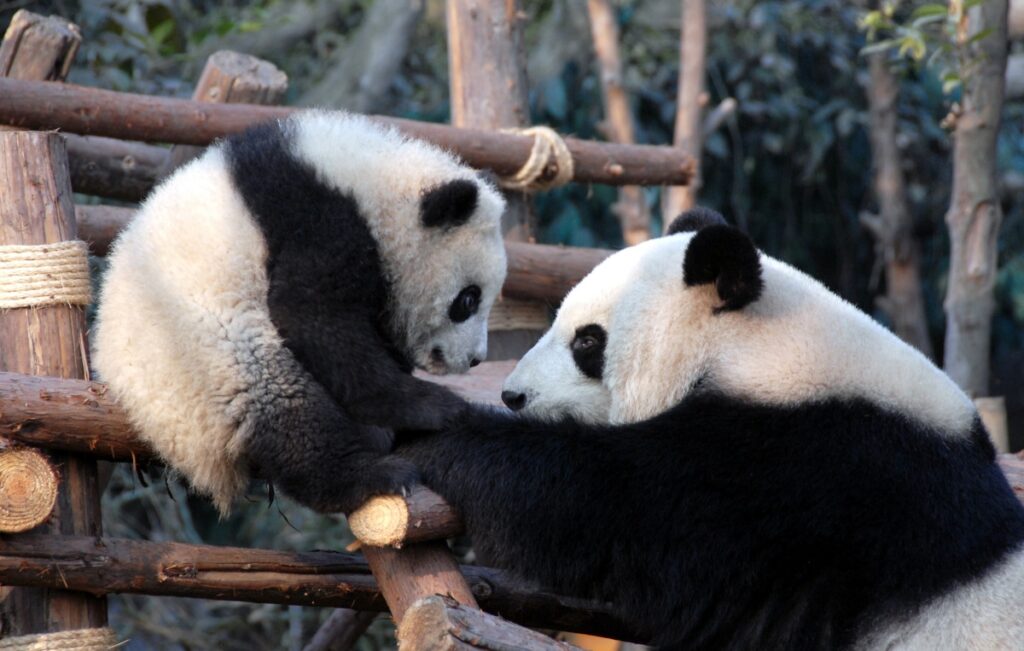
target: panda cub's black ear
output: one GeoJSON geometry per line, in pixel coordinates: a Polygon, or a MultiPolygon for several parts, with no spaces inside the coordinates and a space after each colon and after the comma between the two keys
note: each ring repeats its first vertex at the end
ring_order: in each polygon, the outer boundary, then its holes
{"type": "Polygon", "coordinates": [[[693,232],[698,231],[707,226],[718,225],[726,225],[727,223],[723,216],[719,213],[711,209],[703,207],[696,207],[683,212],[672,221],[665,233],[666,236],[686,232],[693,232]]]}
{"type": "Polygon", "coordinates": [[[685,285],[691,286],[714,283],[722,304],[714,308],[714,313],[740,309],[758,299],[763,289],[762,270],[757,249],[747,235],[735,228],[720,223],[701,228],[692,238],[686,251],[683,267],[685,285]]]}
{"type": "Polygon", "coordinates": [[[424,226],[430,228],[442,227],[447,228],[453,228],[465,224],[475,212],[478,201],[478,188],[476,182],[466,179],[461,179],[448,182],[433,188],[424,193],[421,198],[421,221],[424,226]]]}

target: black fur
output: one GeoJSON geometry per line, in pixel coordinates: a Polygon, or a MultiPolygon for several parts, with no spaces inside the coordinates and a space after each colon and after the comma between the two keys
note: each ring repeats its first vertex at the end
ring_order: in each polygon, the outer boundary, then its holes
{"type": "Polygon", "coordinates": [[[476,183],[465,178],[448,182],[430,190],[424,194],[421,200],[421,217],[423,225],[429,228],[443,227],[448,228],[453,228],[466,223],[475,211],[478,203],[478,188],[476,183]]]}
{"type": "Polygon", "coordinates": [[[829,401],[793,408],[757,406],[705,392],[646,422],[613,427],[534,422],[505,413],[476,410],[443,433],[404,438],[396,454],[419,465],[426,483],[460,511],[481,559],[562,593],[608,601],[654,643],[680,649],[843,649],[876,624],[913,613],[917,607],[990,569],[1024,541],[1024,511],[994,461],[994,452],[980,423],[960,438],[952,438],[862,401],[829,401]]]}
{"type": "Polygon", "coordinates": [[[691,232],[698,231],[707,226],[716,225],[726,225],[726,221],[722,215],[716,211],[708,208],[698,206],[682,213],[673,220],[666,231],[666,236],[684,232],[691,232]]]}
{"type": "Polygon", "coordinates": [[[597,324],[590,324],[578,328],[570,347],[574,361],[579,369],[585,376],[595,379],[601,379],[603,372],[607,334],[604,328],[597,324]]]}
{"type": "MultiPolygon", "coordinates": [[[[367,495],[395,491],[415,481],[415,469],[400,460],[382,459],[381,432],[376,426],[435,429],[464,403],[442,387],[413,378],[408,360],[392,343],[386,327],[389,287],[382,270],[378,247],[354,199],[327,186],[310,167],[290,154],[286,127],[269,122],[228,140],[227,149],[234,182],[267,241],[269,289],[267,300],[271,318],[292,354],[326,392],[313,390],[261,416],[248,448],[254,464],[293,497],[319,510],[349,510],[367,495]]],[[[277,386],[270,392],[287,390],[277,386]]]]}
{"type": "Polygon", "coordinates": [[[714,309],[715,313],[740,309],[756,300],[763,290],[763,280],[761,276],[761,266],[757,250],[747,235],[732,227],[725,225],[711,225],[700,229],[692,238],[686,252],[683,267],[684,282],[691,286],[715,282],[716,290],[723,303],[714,309]]]}

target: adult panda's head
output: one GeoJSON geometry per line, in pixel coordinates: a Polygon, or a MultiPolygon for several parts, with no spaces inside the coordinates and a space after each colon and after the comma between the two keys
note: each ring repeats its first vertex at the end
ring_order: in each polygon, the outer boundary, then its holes
{"type": "Polygon", "coordinates": [[[660,413],[696,391],[715,391],[737,399],[767,404],[794,405],[835,397],[864,399],[920,420],[946,433],[968,432],[975,414],[971,402],[949,378],[918,352],[808,276],[758,251],[748,237],[710,210],[697,209],[677,217],[666,236],[622,250],[603,261],[567,295],[550,330],[522,359],[504,384],[503,399],[511,408],[546,419],[570,416],[590,422],[634,422],[660,413]]]}
{"type": "Polygon", "coordinates": [[[412,364],[435,374],[463,372],[485,358],[487,349],[487,317],[505,279],[506,259],[500,224],[505,205],[500,193],[477,173],[449,153],[427,143],[410,139],[358,116],[314,111],[300,113],[290,119],[291,140],[295,155],[309,164],[326,183],[353,197],[376,242],[390,291],[386,320],[391,337],[412,364]]]}

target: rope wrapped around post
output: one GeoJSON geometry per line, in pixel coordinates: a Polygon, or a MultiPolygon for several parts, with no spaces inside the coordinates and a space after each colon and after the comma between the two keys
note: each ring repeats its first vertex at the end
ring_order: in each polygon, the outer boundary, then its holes
{"type": "Polygon", "coordinates": [[[88,261],[88,246],[84,241],[75,240],[33,245],[0,245],[0,309],[35,307],[58,304],[73,305],[85,305],[91,302],[91,290],[88,261]]]}
{"type": "Polygon", "coordinates": [[[116,648],[121,645],[114,631],[108,627],[71,630],[49,633],[25,635],[0,639],[0,651],[106,651],[116,648]]]}

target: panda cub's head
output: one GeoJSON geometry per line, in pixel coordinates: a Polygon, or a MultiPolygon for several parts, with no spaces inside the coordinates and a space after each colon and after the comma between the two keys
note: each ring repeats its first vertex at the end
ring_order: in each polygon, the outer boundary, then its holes
{"type": "Polygon", "coordinates": [[[547,418],[571,417],[594,423],[636,422],[667,410],[695,391],[713,391],[740,400],[764,404],[797,405],[830,398],[863,399],[953,435],[969,431],[975,415],[971,402],[950,379],[921,354],[808,276],[758,251],[746,235],[731,227],[714,211],[697,208],[678,217],[666,236],[622,250],[603,261],[567,295],[552,326],[506,380],[502,396],[508,406],[529,415],[547,418]]]}
{"type": "Polygon", "coordinates": [[[498,190],[450,154],[423,141],[408,139],[392,129],[384,129],[359,116],[312,111],[291,118],[290,137],[295,155],[309,164],[322,180],[355,199],[378,246],[384,272],[389,282],[388,324],[393,341],[413,365],[436,374],[461,373],[485,358],[487,349],[487,317],[502,285],[506,271],[506,259],[500,224],[505,204],[498,190]]]}

